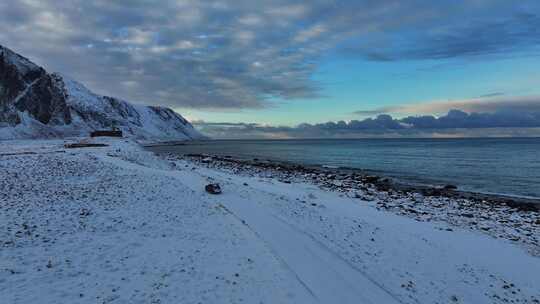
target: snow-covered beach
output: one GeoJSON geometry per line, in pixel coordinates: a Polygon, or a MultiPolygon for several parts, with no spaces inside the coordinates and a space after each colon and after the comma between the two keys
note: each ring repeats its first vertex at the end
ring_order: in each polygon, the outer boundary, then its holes
{"type": "Polygon", "coordinates": [[[0,294],[6,303],[540,303],[540,260],[537,256],[540,224],[538,213],[516,210],[503,206],[484,210],[457,200],[401,195],[368,187],[361,191],[339,191],[301,178],[287,179],[266,175],[260,168],[232,167],[211,159],[198,160],[157,156],[129,140],[100,139],[109,146],[66,149],[62,140],[0,142],[0,294]],[[221,195],[210,195],[203,190],[208,183],[219,183],[224,191],[221,195]]]}

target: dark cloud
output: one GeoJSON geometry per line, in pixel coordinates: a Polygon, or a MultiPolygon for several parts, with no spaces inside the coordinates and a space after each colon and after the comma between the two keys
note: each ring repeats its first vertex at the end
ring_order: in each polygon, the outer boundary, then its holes
{"type": "Polygon", "coordinates": [[[391,113],[395,111],[397,107],[391,106],[387,107],[381,107],[376,109],[370,110],[361,110],[355,111],[352,113],[358,115],[363,116],[372,116],[382,114],[391,113]]]}
{"type": "Polygon", "coordinates": [[[406,124],[411,128],[426,129],[435,129],[464,128],[468,129],[475,128],[529,128],[540,127],[540,112],[506,112],[504,111],[492,113],[478,113],[474,112],[469,114],[459,110],[450,110],[447,115],[436,118],[433,116],[407,117],[399,121],[406,124]]]}
{"type": "Polygon", "coordinates": [[[258,108],[268,106],[273,97],[288,99],[317,97],[321,86],[312,77],[320,57],[335,49],[344,49],[372,60],[426,59],[520,52],[538,46],[540,26],[537,1],[504,1],[500,0],[478,1],[406,1],[385,0],[343,1],[245,0],[229,1],[135,0],[131,1],[81,0],[66,1],[48,0],[9,0],[0,2],[0,42],[55,71],[59,71],[83,82],[98,92],[152,104],[162,104],[175,107],[210,108],[258,108]]]}
{"type": "Polygon", "coordinates": [[[359,120],[332,122],[317,124],[302,124],[295,127],[283,127],[265,126],[254,124],[242,124],[212,123],[196,122],[196,127],[210,136],[218,138],[319,138],[385,136],[433,136],[443,134],[447,136],[454,135],[463,136],[467,134],[486,135],[500,135],[517,134],[524,136],[540,135],[540,110],[536,112],[509,112],[501,111],[493,113],[467,113],[460,110],[451,110],[445,115],[437,117],[431,115],[421,116],[411,116],[400,119],[395,119],[388,115],[383,114],[376,117],[359,120]],[[519,132],[515,129],[522,129],[533,130],[533,132],[519,132]],[[483,133],[474,130],[483,130],[483,133]]]}
{"type": "Polygon", "coordinates": [[[361,55],[370,60],[377,61],[418,60],[430,59],[434,60],[466,57],[470,58],[489,55],[495,55],[505,57],[521,54],[537,55],[540,48],[540,18],[536,13],[517,13],[500,20],[479,21],[476,17],[470,20],[462,19],[455,25],[423,31],[415,31],[411,33],[393,32],[385,33],[386,37],[390,42],[377,49],[362,44],[345,48],[348,53],[361,55]]]}
{"type": "Polygon", "coordinates": [[[493,113],[497,112],[504,113],[536,113],[540,112],[540,96],[524,96],[504,97],[504,94],[499,93],[495,93],[473,99],[445,101],[438,101],[426,103],[414,103],[406,105],[401,105],[384,107],[368,110],[359,110],[352,113],[361,116],[384,114],[394,113],[399,114],[418,114],[445,113],[452,109],[459,109],[466,112],[482,112],[493,113]]]}
{"type": "Polygon", "coordinates": [[[479,96],[478,98],[488,98],[502,96],[506,94],[503,92],[494,92],[492,93],[484,94],[479,96]]]}

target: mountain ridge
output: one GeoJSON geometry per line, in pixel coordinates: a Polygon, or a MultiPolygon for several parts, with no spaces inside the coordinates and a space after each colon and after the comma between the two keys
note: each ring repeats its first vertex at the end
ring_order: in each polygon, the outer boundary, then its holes
{"type": "Polygon", "coordinates": [[[27,58],[0,44],[0,139],[51,138],[56,138],[76,136],[86,136],[93,130],[117,128],[123,131],[126,136],[138,139],[159,141],[166,140],[189,140],[205,138],[183,117],[168,107],[138,105],[118,98],[99,95],[93,92],[80,83],[58,73],[50,73],[27,58]]]}

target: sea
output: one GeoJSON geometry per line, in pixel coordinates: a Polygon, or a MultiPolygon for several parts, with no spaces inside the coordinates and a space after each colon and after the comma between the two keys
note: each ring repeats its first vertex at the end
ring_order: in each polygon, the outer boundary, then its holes
{"type": "Polygon", "coordinates": [[[267,140],[213,140],[196,142],[180,145],[151,147],[154,152],[183,154],[196,153],[225,156],[230,156],[241,159],[257,159],[309,165],[358,169],[394,179],[403,183],[434,186],[450,184],[458,186],[460,190],[532,198],[540,198],[540,138],[463,138],[461,139],[307,139],[267,140]]]}

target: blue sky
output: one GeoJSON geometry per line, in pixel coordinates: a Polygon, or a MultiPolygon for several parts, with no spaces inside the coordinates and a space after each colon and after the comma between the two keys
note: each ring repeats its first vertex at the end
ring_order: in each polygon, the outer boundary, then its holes
{"type": "MultiPolygon", "coordinates": [[[[209,132],[223,133],[225,124],[242,134],[246,125],[273,126],[277,129],[259,128],[257,132],[288,131],[278,127],[292,127],[307,123],[314,125],[330,122],[376,119],[379,114],[390,115],[406,129],[416,127],[402,120],[410,116],[432,115],[441,118],[454,108],[468,114],[483,113],[495,116],[473,117],[466,121],[454,121],[457,125],[493,128],[540,127],[540,2],[531,0],[518,1],[496,0],[409,1],[387,0],[298,1],[292,0],[229,1],[161,0],[104,1],[9,0],[0,2],[1,25],[0,43],[44,66],[80,81],[97,93],[123,98],[138,103],[171,107],[209,132]]],[[[365,124],[348,124],[347,131],[353,126],[373,126],[368,120],[365,124]]],[[[380,127],[387,128],[387,118],[381,117],[380,127]]]]}
{"type": "MultiPolygon", "coordinates": [[[[261,110],[244,110],[228,112],[196,111],[185,109],[178,110],[196,119],[208,121],[249,122],[264,124],[292,126],[303,122],[312,123],[320,123],[328,121],[359,119],[371,116],[353,113],[360,110],[370,111],[381,107],[445,101],[474,99],[480,97],[488,98],[493,95],[502,96],[517,96],[540,95],[540,57],[528,56],[513,58],[477,58],[469,60],[431,60],[421,61],[417,60],[394,62],[374,62],[361,59],[342,58],[334,55],[323,59],[320,66],[314,74],[313,79],[321,84],[320,97],[306,99],[284,100],[275,100],[271,107],[261,110]]],[[[446,112],[434,111],[430,113],[416,113],[412,112],[396,113],[397,117],[419,114],[446,114],[446,112]]]]}

